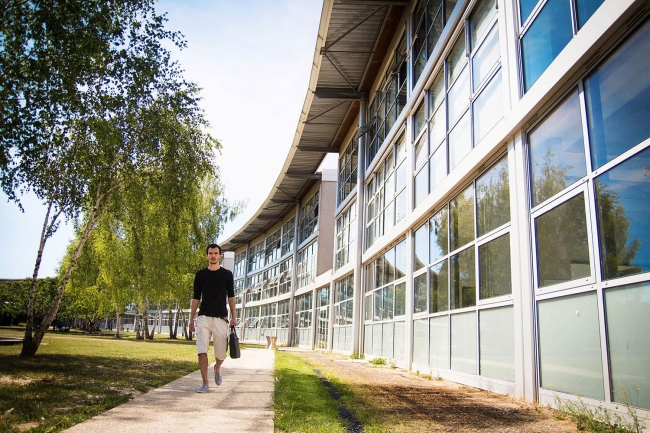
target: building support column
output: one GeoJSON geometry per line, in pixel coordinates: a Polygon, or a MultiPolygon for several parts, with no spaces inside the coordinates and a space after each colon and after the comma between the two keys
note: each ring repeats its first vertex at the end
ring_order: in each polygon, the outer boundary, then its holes
{"type": "Polygon", "coordinates": [[[364,291],[363,264],[362,259],[365,242],[364,236],[366,223],[364,208],[365,194],[364,182],[365,178],[365,158],[366,152],[365,145],[366,141],[367,105],[368,105],[367,94],[363,94],[360,102],[359,119],[357,171],[357,187],[356,206],[357,210],[356,239],[356,249],[354,259],[354,280],[353,303],[353,315],[352,319],[353,325],[352,336],[353,334],[352,350],[353,354],[358,355],[363,353],[363,311],[364,291]]]}
{"type": "Polygon", "coordinates": [[[287,345],[290,347],[294,345],[295,329],[295,308],[294,295],[297,289],[297,265],[298,253],[297,249],[299,244],[298,239],[298,230],[300,207],[300,201],[296,205],[296,210],[294,228],[293,251],[293,263],[291,272],[292,272],[289,307],[289,332],[287,345]]]}

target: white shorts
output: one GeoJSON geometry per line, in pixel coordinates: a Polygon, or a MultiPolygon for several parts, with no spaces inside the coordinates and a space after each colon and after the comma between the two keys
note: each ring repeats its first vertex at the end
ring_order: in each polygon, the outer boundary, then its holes
{"type": "Polygon", "coordinates": [[[196,320],[196,342],[197,354],[208,353],[208,350],[211,336],[214,336],[213,340],[214,346],[214,357],[220,360],[225,360],[227,351],[227,343],[229,335],[229,323],[221,318],[199,315],[196,320]]]}

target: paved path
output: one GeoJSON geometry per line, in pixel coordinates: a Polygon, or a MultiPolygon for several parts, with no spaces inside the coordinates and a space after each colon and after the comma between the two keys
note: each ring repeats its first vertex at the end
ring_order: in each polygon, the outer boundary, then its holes
{"type": "Polygon", "coordinates": [[[245,432],[258,433],[274,431],[272,404],[274,350],[248,348],[241,351],[241,359],[235,360],[228,358],[222,366],[223,382],[219,387],[215,385],[210,365],[209,370],[210,392],[201,394],[195,392],[202,382],[199,370],[164,386],[137,397],[130,401],[71,428],[65,431],[70,433],[115,432],[136,432],[140,433],[157,432],[186,432],[191,431],[229,433],[245,432]]]}

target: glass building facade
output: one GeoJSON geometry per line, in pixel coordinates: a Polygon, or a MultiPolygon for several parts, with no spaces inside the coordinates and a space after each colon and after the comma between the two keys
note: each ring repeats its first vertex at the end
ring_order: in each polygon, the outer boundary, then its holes
{"type": "MultiPolygon", "coordinates": [[[[621,412],[625,389],[638,397],[632,403],[644,415],[650,415],[650,244],[650,73],[650,12],[642,0],[418,0],[402,6],[388,33],[378,37],[385,47],[372,80],[356,103],[356,119],[338,125],[338,172],[329,180],[319,179],[288,214],[264,234],[234,246],[236,287],[244,340],[259,341],[273,334],[279,343],[390,360],[401,368],[437,375],[456,382],[544,403],[578,394],[588,403],[621,412]]],[[[325,1],[325,10],[336,7],[333,1],[325,1]]]]}

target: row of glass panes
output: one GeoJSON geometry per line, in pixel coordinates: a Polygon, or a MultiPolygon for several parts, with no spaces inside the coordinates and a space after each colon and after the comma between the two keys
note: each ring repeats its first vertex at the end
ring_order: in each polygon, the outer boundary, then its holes
{"type": "Polygon", "coordinates": [[[510,238],[506,225],[510,220],[510,202],[507,158],[503,157],[468,187],[440,209],[424,224],[414,231],[414,272],[428,265],[428,272],[416,273],[414,277],[414,313],[426,312],[431,313],[476,305],[478,300],[511,294],[510,238]],[[478,261],[478,294],[476,267],[478,261]],[[475,243],[476,239],[482,237],[482,241],[475,243]]]}
{"type": "MultiPolygon", "coordinates": [[[[293,250],[294,231],[295,219],[291,219],[283,225],[281,229],[275,231],[264,240],[251,247],[248,254],[248,273],[260,269],[278,259],[293,250]]],[[[235,255],[234,276],[244,276],[244,264],[246,261],[246,253],[245,251],[235,255]]]]}
{"type": "Polygon", "coordinates": [[[608,288],[603,291],[605,347],[601,347],[601,316],[598,304],[599,292],[592,291],[572,296],[567,296],[538,302],[540,362],[540,381],[543,388],[605,400],[605,378],[608,371],[612,402],[625,403],[627,391],[629,405],[650,409],[650,339],[647,331],[650,327],[650,283],[644,282],[627,286],[608,288]],[[607,352],[607,364],[603,366],[602,350],[607,352]]]}
{"type": "Polygon", "coordinates": [[[499,121],[503,116],[503,93],[501,84],[499,34],[495,0],[484,0],[475,7],[465,28],[466,32],[457,39],[450,53],[443,63],[443,69],[438,73],[426,95],[428,103],[422,102],[413,115],[414,148],[414,201],[415,207],[441,182],[499,121]],[[465,47],[469,40],[469,50],[465,47]]]}
{"type": "Polygon", "coordinates": [[[381,237],[388,230],[406,217],[406,208],[407,204],[406,193],[406,180],[407,176],[406,153],[403,134],[401,137],[378,166],[366,186],[366,247],[371,246],[377,238],[381,237]]]}
{"type": "Polygon", "coordinates": [[[650,147],[650,121],[650,75],[646,72],[650,66],[650,23],[646,21],[570,92],[527,134],[531,172],[531,199],[537,269],[536,276],[537,287],[545,287],[577,280],[598,278],[606,280],[650,271],[650,233],[647,229],[647,217],[650,212],[650,147]],[[592,262],[590,245],[597,244],[598,255],[592,262]]]}
{"type": "Polygon", "coordinates": [[[515,381],[514,310],[512,306],[498,308],[484,309],[476,311],[413,320],[413,363],[422,366],[455,371],[513,382],[515,381]]]}
{"type": "MultiPolygon", "coordinates": [[[[467,36],[461,34],[444,64],[447,74],[444,80],[441,72],[438,85],[443,91],[440,96],[429,98],[431,129],[434,135],[428,144],[426,137],[415,141],[416,155],[423,159],[430,159],[417,174],[415,181],[415,200],[416,206],[492,128],[503,117],[498,26],[496,15],[496,0],[484,0],[475,6],[466,26],[467,36]],[[449,100],[445,107],[437,113],[435,109],[445,98],[445,94],[449,100]],[[468,50],[465,46],[466,37],[470,44],[468,50]],[[464,68],[468,63],[471,73],[464,68]]],[[[522,89],[526,92],[603,2],[602,0],[520,0],[521,25],[522,89]]],[[[412,17],[413,25],[411,58],[413,71],[412,87],[420,76],[456,3],[455,1],[423,0],[418,3],[412,17]]],[[[393,124],[384,121],[385,109],[381,102],[387,93],[382,84],[372,103],[366,167],[371,163],[393,124]]],[[[397,117],[402,109],[398,109],[397,113],[387,117],[392,119],[397,117]]],[[[417,160],[416,169],[423,162],[417,160]]]]}
{"type": "Polygon", "coordinates": [[[338,269],[348,263],[356,252],[357,211],[355,203],[353,203],[336,219],[336,242],[335,265],[335,269],[338,269]]]}
{"type": "Polygon", "coordinates": [[[457,2],[456,0],[420,0],[414,10],[413,15],[413,27],[412,38],[413,42],[411,51],[413,74],[413,86],[417,82],[441,35],[457,2]]]}
{"type": "Polygon", "coordinates": [[[394,125],[406,104],[407,96],[407,66],[406,62],[407,56],[407,49],[405,39],[403,35],[392,56],[388,69],[380,86],[369,106],[369,120],[366,126],[366,130],[368,134],[366,148],[366,167],[368,167],[382,145],[386,137],[394,125]]]}
{"type": "Polygon", "coordinates": [[[376,321],[391,320],[397,316],[401,316],[405,314],[406,285],[404,281],[406,266],[406,240],[402,241],[386,251],[369,264],[366,268],[368,279],[365,296],[364,317],[366,321],[376,321]]]}
{"type": "Polygon", "coordinates": [[[348,195],[355,189],[357,183],[358,161],[358,140],[355,136],[351,141],[346,148],[341,154],[339,158],[338,171],[338,186],[337,205],[343,202],[348,195]]]}
{"type": "Polygon", "coordinates": [[[401,361],[405,360],[406,325],[404,321],[395,321],[364,325],[364,353],[378,357],[382,357],[401,361]]]}

